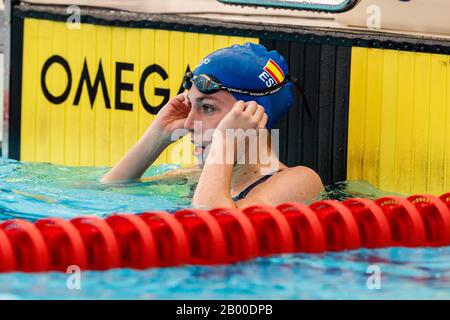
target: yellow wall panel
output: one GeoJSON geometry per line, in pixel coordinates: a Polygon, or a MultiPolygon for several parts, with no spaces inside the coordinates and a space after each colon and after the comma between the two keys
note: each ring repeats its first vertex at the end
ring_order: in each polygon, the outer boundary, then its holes
{"type": "Polygon", "coordinates": [[[382,52],[377,50],[368,50],[367,55],[367,60],[368,62],[367,67],[366,86],[372,89],[366,92],[366,102],[367,108],[365,114],[365,127],[366,133],[363,142],[366,147],[364,150],[364,155],[365,163],[363,169],[363,175],[378,186],[379,178],[380,132],[380,125],[381,109],[378,107],[381,105],[382,79],[382,52]]]}
{"type": "MultiPolygon", "coordinates": [[[[56,107],[50,109],[50,162],[55,163],[64,163],[64,147],[65,143],[64,136],[65,116],[66,108],[66,102],[56,107]]],[[[55,53],[61,56],[65,56],[67,51],[67,34],[61,29],[65,26],[57,25],[53,25],[52,41],[51,45],[55,53]]],[[[51,85],[57,93],[63,93],[67,85],[68,78],[62,80],[55,76],[49,76],[49,83],[51,80],[51,85]]]]}
{"type": "MultiPolygon", "coordinates": [[[[215,50],[236,43],[242,44],[248,41],[257,43],[259,39],[190,33],[174,31],[115,27],[84,24],[78,29],[71,29],[63,22],[25,18],[24,27],[23,78],[21,133],[21,160],[56,163],[77,166],[111,166],[117,163],[147,129],[155,117],[155,107],[163,103],[164,97],[155,90],[167,90],[169,98],[175,96],[180,90],[184,73],[188,67],[193,70],[203,57],[215,50]],[[45,83],[49,93],[58,98],[68,88],[68,94],[59,102],[46,97],[40,81],[44,64],[56,57],[57,61],[49,64],[45,79],[45,83]],[[154,72],[142,81],[144,70],[155,64],[166,76],[154,72]],[[67,63],[72,82],[69,87],[69,76],[63,66],[63,62],[67,63]],[[144,108],[143,100],[147,101],[150,107],[144,108]],[[142,93],[140,89],[141,80],[143,85],[142,93]],[[85,62],[88,70],[83,70],[85,62]]],[[[162,153],[155,163],[194,163],[189,137],[185,137],[162,153]],[[182,159],[180,150],[190,150],[182,159]],[[174,150],[174,156],[169,155],[174,150]]]]}
{"type": "MultiPolygon", "coordinates": [[[[139,61],[139,65],[143,68],[153,64],[155,60],[154,55],[155,51],[154,47],[155,39],[155,31],[148,29],[141,29],[140,32],[139,61]]],[[[150,125],[155,116],[147,112],[141,108],[138,108],[139,120],[138,126],[138,130],[139,136],[142,136],[147,129],[150,125]]],[[[154,106],[155,98],[153,93],[154,89],[154,76],[151,76],[146,79],[144,87],[144,95],[150,104],[154,106]]]]}
{"type": "MultiPolygon", "coordinates": [[[[38,91],[40,87],[40,79],[37,77],[31,77],[22,83],[22,91],[27,93],[22,96],[22,113],[28,115],[21,118],[21,136],[22,142],[25,138],[27,143],[27,148],[22,148],[21,153],[21,159],[24,161],[35,161],[36,153],[36,127],[37,111],[36,107],[38,96],[38,91]]],[[[38,44],[39,34],[39,25],[38,25],[30,29],[26,26],[30,22],[25,20],[25,26],[28,30],[28,41],[24,43],[23,54],[23,69],[28,71],[31,74],[39,74],[38,59],[38,52],[39,48],[38,44]]]]}
{"type": "Polygon", "coordinates": [[[347,176],[352,179],[358,180],[363,179],[364,141],[366,131],[365,128],[366,101],[367,55],[367,50],[360,48],[353,48],[352,53],[351,68],[350,73],[351,73],[349,114],[348,135],[348,161],[347,176]]]}
{"type": "Polygon", "coordinates": [[[361,48],[352,48],[349,118],[347,176],[349,180],[365,180],[374,185],[386,190],[408,194],[417,193],[429,193],[438,195],[450,189],[449,165],[450,161],[450,115],[449,56],[444,55],[361,48]]]}
{"type": "MultiPolygon", "coordinates": [[[[81,96],[80,104],[74,105],[74,100],[76,92],[73,88],[70,93],[66,106],[65,131],[65,161],[63,164],[74,166],[80,165],[80,149],[81,143],[80,136],[82,133],[82,128],[80,124],[81,114],[80,109],[85,101],[85,97],[81,96]]],[[[68,40],[67,44],[68,48],[67,53],[67,61],[70,61],[70,67],[72,75],[72,86],[76,88],[78,81],[74,75],[79,75],[81,74],[84,61],[83,46],[83,32],[86,30],[82,28],[80,29],[74,29],[70,30],[70,41],[68,40]]],[[[47,100],[43,100],[41,104],[35,107],[42,108],[49,108],[53,107],[47,100]]],[[[31,24],[30,28],[40,24],[38,21],[25,19],[25,23],[29,22],[31,24]]],[[[22,137],[21,151],[25,148],[27,148],[22,137]]],[[[25,25],[25,36],[28,29],[25,25]]],[[[28,77],[24,78],[24,82],[28,81],[28,77]]],[[[26,44],[26,39],[24,35],[24,41],[26,44]]],[[[26,71],[24,69],[24,76],[26,75],[26,71]]]]}
{"type": "Polygon", "coordinates": [[[134,61],[134,66],[133,71],[125,71],[123,74],[123,78],[125,82],[133,84],[133,91],[125,91],[122,97],[123,101],[127,103],[131,103],[133,108],[133,112],[124,111],[124,115],[123,120],[124,124],[123,141],[123,149],[122,153],[124,153],[132,147],[139,138],[138,131],[138,120],[140,100],[139,91],[140,70],[139,57],[139,52],[135,47],[136,43],[138,43],[140,38],[139,29],[125,29],[125,51],[124,53],[125,61],[134,61]]]}
{"type": "MultiPolygon", "coordinates": [[[[91,106],[89,96],[86,94],[82,94],[80,105],[78,106],[80,114],[80,133],[79,137],[80,141],[80,166],[90,166],[94,165],[94,157],[95,127],[94,110],[91,106]]],[[[81,52],[85,55],[88,69],[90,72],[91,79],[94,79],[98,66],[98,60],[97,51],[94,45],[95,41],[96,37],[95,38],[96,28],[92,25],[87,24],[82,26],[82,41],[81,46],[83,51],[81,52]]],[[[74,78],[78,80],[79,76],[74,78]]],[[[78,83],[74,86],[77,87],[78,83]]]]}
{"type": "Polygon", "coordinates": [[[430,55],[422,53],[420,53],[415,56],[414,75],[414,87],[420,89],[414,91],[414,104],[413,115],[414,119],[412,136],[413,138],[413,145],[421,152],[415,152],[411,154],[413,161],[414,172],[411,172],[413,181],[412,182],[412,186],[421,186],[421,190],[426,190],[426,186],[428,185],[428,157],[429,113],[430,106],[429,103],[429,93],[430,55]]]}
{"type": "MultiPolygon", "coordinates": [[[[445,101],[447,107],[450,107],[450,68],[447,68],[445,86],[446,90],[446,94],[445,101]]],[[[444,170],[443,177],[445,186],[449,186],[450,184],[450,162],[445,160],[444,165],[444,170]]],[[[444,143],[446,146],[450,145],[450,130],[447,129],[445,133],[445,138],[444,143]]],[[[444,116],[446,125],[450,125],[450,110],[445,109],[445,114],[444,116]]],[[[450,148],[445,148],[444,151],[444,159],[450,159],[450,148]]]]}
{"type": "MultiPolygon", "coordinates": [[[[50,123],[51,109],[47,107],[43,107],[41,108],[36,108],[36,147],[35,160],[39,162],[50,161],[50,123]]],[[[39,31],[39,36],[36,40],[36,45],[38,57],[38,67],[40,61],[44,61],[47,57],[47,52],[45,48],[52,48],[53,26],[55,25],[49,21],[42,21],[39,31]]],[[[46,104],[45,98],[38,92],[36,105],[42,105],[46,104]]],[[[51,73],[49,72],[45,82],[50,86],[54,83],[51,79],[51,73]]],[[[33,26],[27,23],[24,28],[28,27],[32,28],[33,26]]],[[[25,54],[25,57],[34,54],[31,52],[25,54]]],[[[26,145],[24,140],[22,140],[20,145],[26,145]]],[[[28,115],[23,114],[22,118],[28,115]]],[[[32,51],[33,51],[33,48],[28,48],[32,51]]],[[[27,135],[25,130],[25,139],[27,135]]]]}
{"type": "Polygon", "coordinates": [[[429,193],[438,193],[445,188],[443,174],[445,171],[445,162],[450,159],[445,159],[445,147],[449,148],[445,143],[446,122],[446,86],[447,68],[442,66],[448,65],[449,57],[434,55],[431,57],[430,76],[430,121],[430,127],[433,128],[430,132],[429,143],[430,146],[428,162],[430,163],[428,175],[429,175],[428,186],[429,193]]]}
{"type": "Polygon", "coordinates": [[[396,77],[390,77],[391,72],[398,73],[398,51],[383,51],[382,80],[381,110],[380,123],[380,145],[379,149],[380,153],[379,158],[380,162],[380,166],[379,170],[380,174],[379,179],[379,185],[381,189],[390,188],[394,185],[395,181],[393,172],[397,170],[395,158],[397,146],[395,142],[396,140],[397,131],[393,130],[396,126],[397,112],[391,106],[396,104],[398,97],[398,81],[396,77]]]}
{"type": "MultiPolygon", "coordinates": [[[[394,190],[401,190],[410,194],[411,183],[412,163],[411,153],[413,149],[411,137],[412,127],[413,123],[412,118],[412,114],[414,86],[412,82],[414,78],[414,56],[408,52],[398,52],[397,71],[396,75],[392,71],[386,75],[386,79],[393,78],[397,79],[397,103],[386,107],[394,107],[396,114],[395,133],[389,138],[395,142],[396,151],[395,158],[394,190]]],[[[386,128],[390,131],[394,128],[386,128]]]]}
{"type": "Polygon", "coordinates": [[[213,45],[213,50],[215,51],[220,49],[221,48],[229,46],[229,37],[220,35],[216,35],[214,36],[213,45]]]}
{"type": "MultiPolygon", "coordinates": [[[[102,93],[102,91],[98,91],[98,94],[95,100],[94,107],[94,126],[95,130],[94,145],[94,165],[98,166],[105,165],[111,165],[110,156],[111,142],[110,144],[111,116],[111,109],[113,107],[112,103],[108,109],[106,106],[106,98],[102,93]]],[[[100,26],[96,28],[96,34],[95,47],[99,57],[101,57],[101,64],[105,79],[110,83],[114,74],[110,53],[112,42],[112,30],[108,27],[100,26]]],[[[111,97],[109,93],[108,97],[111,103],[111,97]]],[[[99,67],[100,61],[98,62],[97,68],[99,67]]]]}
{"type": "MultiPolygon", "coordinates": [[[[117,163],[124,154],[124,115],[129,112],[118,108],[119,100],[115,89],[113,94],[111,94],[111,104],[115,111],[111,115],[110,140],[111,163],[117,163]]],[[[110,82],[112,88],[117,88],[116,78],[118,73],[117,66],[117,62],[121,63],[125,62],[125,29],[121,28],[112,28],[112,44],[111,49],[114,48],[111,52],[111,68],[113,72],[110,82]]],[[[125,102],[125,96],[122,91],[120,95],[120,101],[125,102]]],[[[123,78],[127,71],[121,70],[121,75],[123,78]]]]}

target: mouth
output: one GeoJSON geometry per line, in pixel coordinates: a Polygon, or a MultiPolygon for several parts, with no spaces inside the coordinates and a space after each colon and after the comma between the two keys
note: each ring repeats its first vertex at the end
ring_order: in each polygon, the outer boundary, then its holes
{"type": "Polygon", "coordinates": [[[205,144],[197,143],[191,140],[191,142],[194,146],[194,150],[193,152],[194,156],[201,156],[206,148],[207,146],[207,144],[205,144]]]}

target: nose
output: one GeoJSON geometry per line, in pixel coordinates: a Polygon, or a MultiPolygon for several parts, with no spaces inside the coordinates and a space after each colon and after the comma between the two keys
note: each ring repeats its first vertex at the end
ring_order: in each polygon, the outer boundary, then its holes
{"type": "Polygon", "coordinates": [[[197,113],[195,109],[196,109],[195,107],[191,107],[191,109],[184,123],[184,128],[192,132],[194,131],[194,125],[195,121],[198,121],[198,118],[196,114],[197,113]]]}

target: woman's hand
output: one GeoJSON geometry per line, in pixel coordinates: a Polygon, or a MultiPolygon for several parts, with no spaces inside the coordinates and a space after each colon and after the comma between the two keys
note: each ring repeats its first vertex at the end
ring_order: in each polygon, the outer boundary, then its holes
{"type": "Polygon", "coordinates": [[[223,118],[214,132],[211,147],[218,156],[213,157],[208,161],[213,162],[223,162],[222,158],[227,154],[226,159],[234,159],[234,163],[239,162],[248,151],[253,153],[254,148],[246,143],[249,137],[256,135],[259,138],[259,129],[264,129],[267,123],[267,116],[262,106],[253,101],[246,102],[238,101],[233,106],[232,110],[223,118]],[[238,146],[245,146],[243,148],[238,146]],[[230,156],[232,153],[233,157],[230,156]],[[220,159],[215,159],[217,157],[220,159]]]}
{"type": "Polygon", "coordinates": [[[189,113],[191,108],[186,97],[188,92],[184,92],[172,98],[158,113],[156,117],[152,123],[153,126],[156,126],[166,134],[171,135],[175,130],[184,128],[184,123],[189,113]]]}
{"type": "Polygon", "coordinates": [[[217,128],[219,131],[224,132],[228,129],[234,129],[232,130],[241,129],[245,130],[250,129],[262,129],[266,127],[267,121],[267,115],[265,112],[263,107],[254,101],[245,102],[241,100],[236,102],[233,106],[232,110],[222,119],[217,128]]]}

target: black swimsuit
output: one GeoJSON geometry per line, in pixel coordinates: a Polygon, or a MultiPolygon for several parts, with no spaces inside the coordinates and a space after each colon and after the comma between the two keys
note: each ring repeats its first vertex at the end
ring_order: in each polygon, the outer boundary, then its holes
{"type": "Polygon", "coordinates": [[[258,185],[265,181],[276,173],[280,172],[281,170],[278,171],[271,174],[262,176],[262,177],[250,185],[242,191],[236,196],[232,198],[234,202],[235,201],[240,200],[246,197],[251,190],[258,185]]]}

